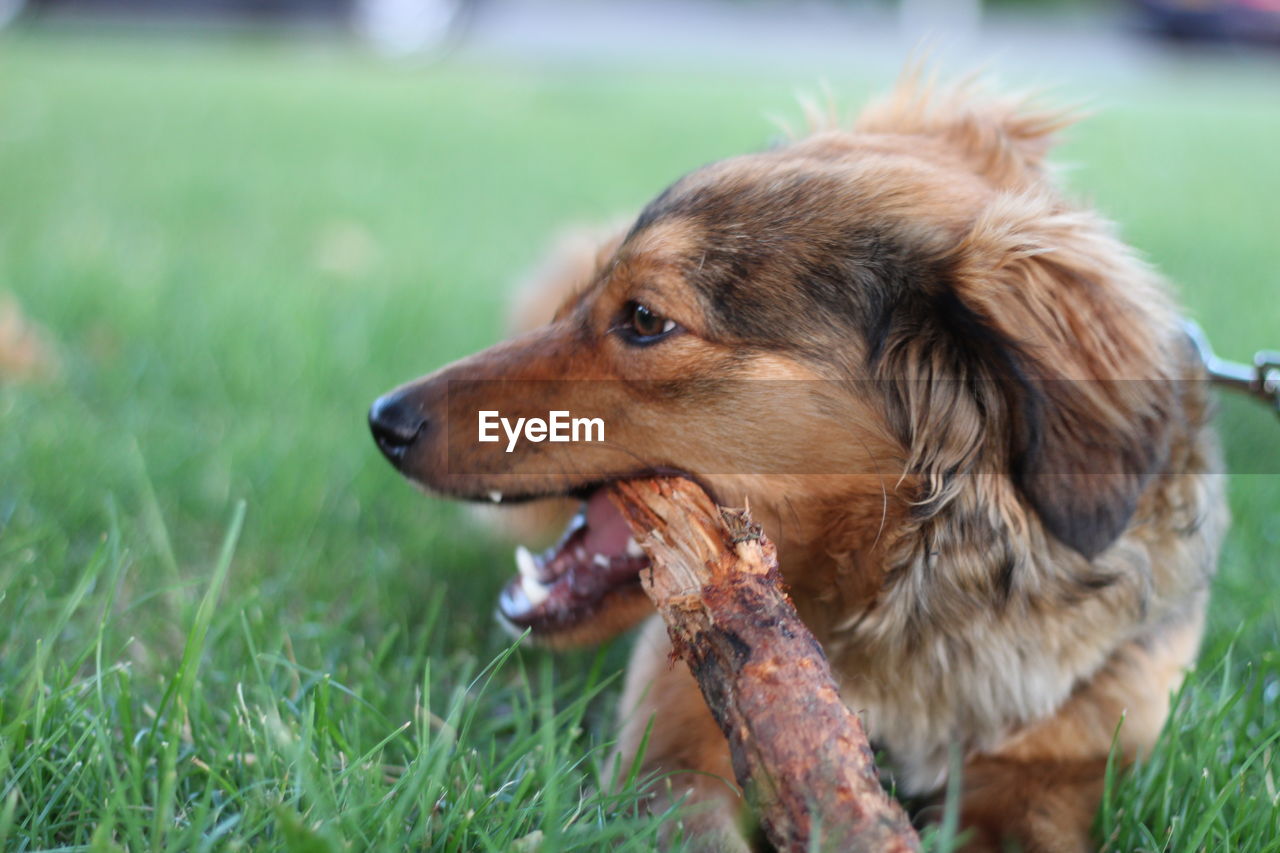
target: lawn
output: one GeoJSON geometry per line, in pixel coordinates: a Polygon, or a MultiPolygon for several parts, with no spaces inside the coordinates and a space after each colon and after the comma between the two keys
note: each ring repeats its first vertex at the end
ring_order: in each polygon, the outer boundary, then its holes
{"type": "MultiPolygon", "coordinates": [[[[708,160],[762,146],[774,132],[767,114],[792,114],[792,80],[496,64],[393,69],[333,46],[228,40],[203,43],[27,32],[0,40],[0,284],[47,333],[60,361],[55,378],[0,385],[0,847],[6,850],[653,849],[655,822],[634,817],[635,784],[606,778],[611,700],[627,644],[560,657],[511,648],[489,615],[511,558],[456,507],[415,494],[378,456],[363,423],[368,402],[388,387],[498,339],[509,285],[561,221],[590,221],[633,210],[673,177],[708,160]]],[[[1280,120],[1274,80],[1237,70],[1120,87],[1104,93],[1096,117],[1072,131],[1063,154],[1072,188],[1099,204],[1170,277],[1225,355],[1280,345],[1280,177],[1275,156],[1280,120]]],[[[1109,849],[1280,850],[1275,754],[1280,748],[1280,621],[1275,571],[1280,550],[1280,423],[1246,401],[1223,401],[1235,526],[1225,550],[1204,657],[1156,756],[1115,781],[1098,821],[1109,849]]],[[[881,79],[837,86],[852,106],[881,79]]]]}

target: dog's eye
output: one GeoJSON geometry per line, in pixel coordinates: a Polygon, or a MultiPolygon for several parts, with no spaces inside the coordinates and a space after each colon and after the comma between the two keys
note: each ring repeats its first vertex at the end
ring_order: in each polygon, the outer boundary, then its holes
{"type": "Polygon", "coordinates": [[[637,302],[631,302],[625,310],[623,322],[619,329],[634,343],[646,344],[656,341],[674,330],[678,327],[675,322],[656,313],[646,306],[637,302]]]}

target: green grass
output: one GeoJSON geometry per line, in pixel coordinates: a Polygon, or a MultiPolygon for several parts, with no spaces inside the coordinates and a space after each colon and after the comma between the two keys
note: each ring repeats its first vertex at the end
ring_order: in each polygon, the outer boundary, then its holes
{"type": "MultiPolygon", "coordinates": [[[[364,408],[382,389],[498,339],[508,280],[532,260],[557,223],[631,212],[676,174],[715,158],[760,146],[773,132],[765,114],[790,111],[792,82],[744,76],[464,65],[395,70],[333,48],[256,42],[174,43],[32,33],[0,41],[0,283],[52,334],[63,364],[58,380],[0,387],[0,846],[7,850],[652,849],[656,822],[635,818],[636,784],[606,779],[611,706],[626,645],[561,657],[512,650],[489,616],[498,586],[510,572],[508,552],[473,530],[457,507],[419,497],[379,459],[364,429],[364,408]]],[[[1280,108],[1265,82],[1228,75],[1108,91],[1100,116],[1071,133],[1072,185],[1106,209],[1174,280],[1221,350],[1236,357],[1280,340],[1280,249],[1274,151],[1280,108]]],[[[1280,543],[1280,434],[1271,415],[1244,403],[1227,403],[1222,419],[1233,469],[1231,496],[1236,519],[1217,582],[1204,664],[1183,694],[1161,751],[1115,782],[1099,820],[1111,848],[1276,850],[1280,836],[1274,763],[1280,666],[1274,570],[1280,543]]],[[[855,104],[870,82],[839,86],[855,104]]]]}

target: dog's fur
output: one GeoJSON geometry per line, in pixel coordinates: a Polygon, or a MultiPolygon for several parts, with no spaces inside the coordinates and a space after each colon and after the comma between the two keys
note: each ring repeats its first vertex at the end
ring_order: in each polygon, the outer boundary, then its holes
{"type": "MultiPolygon", "coordinates": [[[[591,450],[527,444],[499,462],[447,467],[443,440],[426,434],[401,466],[408,475],[447,495],[480,499],[489,489],[543,496],[665,465],[693,474],[723,502],[749,505],[778,545],[782,571],[801,614],[823,644],[846,697],[887,757],[899,793],[928,798],[944,788],[952,754],[963,762],[963,816],[978,846],[1014,841],[1034,850],[1085,850],[1114,733],[1128,758],[1151,746],[1167,714],[1169,697],[1196,654],[1208,586],[1227,519],[1203,376],[1163,282],[1094,213],[1063,200],[1043,160],[1063,116],[957,89],[939,91],[910,80],[844,130],[829,126],[771,151],[718,162],[686,176],[656,198],[625,232],[606,240],[590,274],[565,273],[574,288],[550,324],[410,385],[423,410],[442,416],[443,387],[455,378],[606,379],[618,382],[560,383],[537,406],[612,413],[608,446],[591,450]],[[737,394],[749,384],[722,379],[820,380],[830,392],[813,419],[746,407],[737,394]],[[629,346],[610,331],[633,299],[678,322],[683,331],[648,347],[629,346]],[[766,464],[773,454],[785,454],[790,468],[766,464]]],[[[737,810],[726,746],[685,667],[672,664],[662,624],[650,619],[636,643],[622,708],[621,754],[633,755],[653,719],[645,771],[703,771],[669,778],[664,796],[693,795],[687,827],[710,846],[742,847],[737,810]]],[[[646,611],[633,601],[622,614],[601,615],[601,636],[646,611]]],[[[448,411],[473,412],[480,400],[456,393],[448,411]]],[[[505,409],[528,401],[502,399],[485,405],[505,409]]]]}

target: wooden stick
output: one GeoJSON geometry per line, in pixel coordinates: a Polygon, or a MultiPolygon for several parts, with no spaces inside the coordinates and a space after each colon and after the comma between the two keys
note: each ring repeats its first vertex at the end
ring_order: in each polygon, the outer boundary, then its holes
{"type": "Polygon", "coordinates": [[[740,785],[754,797],[765,833],[777,850],[914,851],[920,841],[901,806],[886,795],[880,784],[861,720],[844,706],[820,645],[804,625],[780,585],[775,548],[745,510],[718,509],[698,485],[675,477],[616,483],[611,494],[652,563],[642,574],[643,587],[666,622],[676,655],[686,660],[730,746],[735,775],[740,785]]]}

